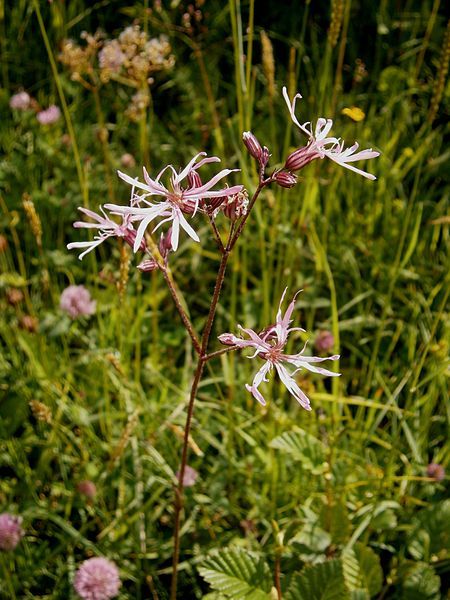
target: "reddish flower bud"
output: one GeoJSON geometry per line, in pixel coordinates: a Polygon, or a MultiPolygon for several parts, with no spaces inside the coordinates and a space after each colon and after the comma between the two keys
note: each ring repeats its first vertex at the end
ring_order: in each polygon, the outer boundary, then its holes
{"type": "Polygon", "coordinates": [[[198,173],[195,169],[193,169],[188,173],[187,177],[188,183],[189,188],[197,188],[202,186],[202,181],[199,174],[198,173]]]}
{"type": "Polygon", "coordinates": [[[168,254],[172,249],[172,227],[170,227],[166,233],[161,235],[159,245],[159,249],[161,256],[165,259],[167,258],[168,254]]]}
{"type": "Polygon", "coordinates": [[[264,167],[266,166],[269,160],[270,156],[270,154],[268,149],[265,145],[262,150],[262,152],[260,162],[261,166],[264,167]]]}
{"type": "Polygon", "coordinates": [[[218,338],[221,343],[225,345],[231,345],[231,346],[235,345],[235,337],[233,334],[229,333],[225,333],[220,335],[219,334],[218,338]]]}
{"type": "Polygon", "coordinates": [[[297,181],[297,177],[293,174],[287,171],[281,171],[276,174],[274,179],[276,183],[282,187],[287,188],[291,188],[296,185],[297,181]]]}
{"type": "Polygon", "coordinates": [[[315,151],[308,144],[308,146],[300,148],[291,153],[288,157],[285,163],[285,168],[290,171],[297,171],[313,160],[320,157],[319,153],[315,151]]]}
{"type": "Polygon", "coordinates": [[[137,267],[140,271],[145,272],[150,272],[158,269],[159,267],[156,261],[152,258],[151,259],[147,259],[141,262],[137,267]]]}
{"type": "Polygon", "coordinates": [[[249,131],[243,133],[243,140],[245,145],[251,156],[255,158],[256,160],[260,161],[263,151],[261,146],[254,134],[249,131]]]}

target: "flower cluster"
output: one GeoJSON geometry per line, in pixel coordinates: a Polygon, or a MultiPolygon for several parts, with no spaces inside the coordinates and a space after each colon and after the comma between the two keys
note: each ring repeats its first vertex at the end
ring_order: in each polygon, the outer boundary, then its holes
{"type": "Polygon", "coordinates": [[[86,42],[84,46],[81,46],[71,39],[67,39],[63,41],[59,59],[69,70],[73,80],[78,80],[81,75],[88,74],[92,74],[94,70],[94,61],[98,50],[101,45],[101,33],[97,32],[93,35],[83,31],[80,37],[86,42]]]}
{"type": "Polygon", "coordinates": [[[184,230],[196,243],[200,239],[185,216],[193,217],[198,212],[207,212],[211,209],[210,200],[215,208],[231,197],[242,192],[244,186],[238,185],[217,190],[212,189],[218,182],[235,170],[223,169],[207,182],[203,183],[197,170],[205,164],[221,161],[216,157],[206,157],[206,153],[199,153],[178,173],[171,164],[167,166],[152,180],[144,166],[143,173],[145,183],[131,177],[119,171],[119,176],[131,186],[130,206],[107,204],[100,208],[102,215],[84,208],[78,209],[96,222],[76,222],[73,227],[97,229],[98,233],[92,241],[69,243],[68,248],[85,248],[79,259],[110,237],[122,237],[135,251],[148,251],[145,240],[145,231],[155,220],[159,220],[153,231],[165,223],[170,223],[170,237],[168,243],[173,251],[178,250],[180,229],[184,230]],[[119,224],[106,214],[105,209],[113,215],[119,215],[123,221],[119,224]],[[168,188],[160,179],[169,172],[168,188]],[[133,227],[138,222],[138,228],[133,227]]]}
{"type": "Polygon", "coordinates": [[[310,403],[306,395],[300,388],[293,377],[299,370],[303,369],[326,376],[339,376],[340,374],[313,365],[326,360],[339,360],[339,354],[324,358],[305,355],[306,343],[301,351],[296,354],[287,354],[283,351],[287,343],[289,334],[294,331],[306,331],[298,327],[290,328],[291,318],[295,305],[296,295],[283,315],[281,308],[287,289],[283,292],[276,318],[276,322],[259,333],[251,329],[245,329],[239,326],[242,332],[247,335],[249,339],[244,339],[229,333],[225,333],[219,336],[219,340],[224,344],[241,348],[252,348],[256,352],[249,358],[261,357],[265,362],[254,377],[252,385],[246,384],[246,388],[258,402],[265,406],[266,402],[259,388],[262,382],[267,382],[267,375],[274,367],[283,383],[289,391],[304,409],[311,410],[310,403]],[[291,374],[285,364],[296,367],[295,371],[291,374]]]}

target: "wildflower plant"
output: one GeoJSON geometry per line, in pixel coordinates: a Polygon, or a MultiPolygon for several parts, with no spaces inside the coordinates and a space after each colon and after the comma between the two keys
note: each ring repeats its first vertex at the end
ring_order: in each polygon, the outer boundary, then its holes
{"type": "Polygon", "coordinates": [[[263,190],[273,184],[287,189],[294,187],[298,181],[296,173],[313,160],[326,157],[346,168],[369,179],[376,178],[352,163],[374,158],[380,154],[370,149],[358,152],[358,143],[346,149],[341,139],[329,135],[333,122],[329,119],[318,119],[314,132],[309,123],[300,124],[295,114],[296,104],[301,94],[295,95],[292,103],[284,87],[283,93],[292,120],[308,138],[306,145],[300,147],[288,156],[282,168],[268,169],[270,150],[261,144],[252,132],[243,132],[244,145],[257,164],[258,178],[256,189],[250,194],[241,183],[224,183],[225,178],[236,177],[237,169],[224,168],[205,182],[200,172],[204,165],[220,162],[219,158],[199,151],[184,167],[177,169],[171,164],[165,166],[153,178],[143,166],[143,181],[119,171],[119,177],[131,187],[128,205],[108,203],[101,207],[99,213],[83,208],[79,209],[88,220],[74,222],[74,227],[95,230],[92,240],[69,243],[69,249],[81,249],[80,259],[108,239],[116,237],[125,241],[142,259],[138,267],[142,271],[160,271],[168,287],[184,326],[192,341],[197,357],[187,410],[180,464],[177,474],[174,505],[174,539],[171,592],[170,599],[175,600],[180,549],[180,531],[184,489],[193,476],[187,464],[190,433],[196,396],[206,363],[226,352],[249,349],[253,351],[252,358],[264,361],[247,389],[259,403],[266,404],[266,398],[259,388],[270,372],[275,369],[286,388],[305,410],[311,410],[310,401],[295,380],[295,374],[302,369],[322,375],[336,377],[339,373],[317,366],[321,361],[337,361],[340,356],[318,357],[308,355],[305,344],[294,355],[287,352],[288,337],[304,330],[299,327],[291,327],[296,300],[296,294],[283,312],[282,308],[287,292],[286,288],[281,299],[275,322],[258,332],[249,328],[241,328],[241,337],[229,332],[220,335],[218,339],[226,347],[210,351],[211,334],[229,259],[263,190]],[[218,249],[220,260],[202,334],[196,332],[177,290],[169,263],[177,264],[174,255],[179,248],[180,236],[187,236],[197,243],[201,243],[198,224],[201,218],[205,219],[218,249]],[[229,222],[226,239],[221,233],[216,221],[224,216],[229,222]]]}

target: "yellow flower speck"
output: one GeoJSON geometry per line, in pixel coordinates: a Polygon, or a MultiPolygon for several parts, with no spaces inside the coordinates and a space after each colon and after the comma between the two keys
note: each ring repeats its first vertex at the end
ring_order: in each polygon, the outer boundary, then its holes
{"type": "Polygon", "coordinates": [[[349,108],[345,108],[341,111],[343,115],[350,117],[353,121],[358,122],[362,121],[365,117],[365,114],[360,108],[353,106],[349,108]]]}

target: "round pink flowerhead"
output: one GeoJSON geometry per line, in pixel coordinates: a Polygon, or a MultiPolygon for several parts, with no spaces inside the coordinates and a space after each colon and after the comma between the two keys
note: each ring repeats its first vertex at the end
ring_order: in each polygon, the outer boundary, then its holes
{"type": "Polygon", "coordinates": [[[45,125],[49,125],[54,123],[60,119],[61,113],[59,107],[55,105],[51,105],[50,107],[45,110],[41,111],[37,114],[37,118],[40,124],[45,125]]]}
{"type": "MultiPolygon", "coordinates": [[[[196,481],[198,476],[198,472],[194,469],[188,465],[186,465],[185,468],[183,479],[183,487],[190,487],[194,485],[196,481]]],[[[180,476],[180,471],[177,471],[176,475],[178,480],[180,476]]]]}
{"type": "Polygon", "coordinates": [[[334,338],[333,334],[329,331],[323,330],[325,331],[320,331],[318,335],[315,340],[314,345],[317,351],[321,353],[327,352],[333,349],[334,345],[334,338]]]}
{"type": "Polygon", "coordinates": [[[89,499],[94,499],[97,493],[97,489],[95,483],[89,480],[82,480],[84,481],[80,481],[77,485],[77,491],[84,496],[89,499]]]}
{"type": "Polygon", "coordinates": [[[430,477],[434,478],[435,480],[439,482],[445,479],[445,475],[446,476],[444,467],[440,464],[436,463],[432,463],[427,466],[427,476],[430,477]]]}
{"type": "Polygon", "coordinates": [[[83,285],[77,286],[71,285],[62,292],[60,300],[60,308],[67,313],[72,319],[82,316],[92,315],[96,309],[96,302],[92,300],[89,292],[83,285]]]}
{"type": "Polygon", "coordinates": [[[102,557],[94,557],[83,562],[76,572],[74,582],[74,589],[82,600],[108,600],[114,598],[118,595],[121,584],[118,568],[114,562],[102,557]]]}
{"type": "Polygon", "coordinates": [[[11,109],[18,110],[27,110],[30,106],[31,102],[31,98],[27,92],[23,91],[15,94],[10,98],[9,104],[11,109]]]}
{"type": "Polygon", "coordinates": [[[24,532],[21,526],[22,518],[17,516],[14,516],[8,513],[2,513],[0,516],[0,550],[6,551],[15,549],[24,534],[24,532]]]}

